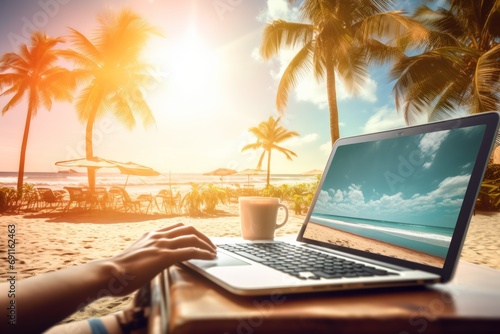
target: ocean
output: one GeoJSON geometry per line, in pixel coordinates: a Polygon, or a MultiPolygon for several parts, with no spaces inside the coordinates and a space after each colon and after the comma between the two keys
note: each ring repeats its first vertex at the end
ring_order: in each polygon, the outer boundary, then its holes
{"type": "MultiPolygon", "coordinates": [[[[155,195],[162,189],[167,189],[171,187],[175,192],[179,191],[182,194],[191,190],[191,183],[212,183],[218,186],[229,187],[234,187],[237,183],[241,188],[248,184],[258,189],[265,187],[266,181],[266,175],[236,175],[224,176],[222,179],[218,176],[207,176],[202,174],[192,173],[164,173],[157,176],[129,176],[118,173],[97,172],[96,174],[96,186],[101,186],[107,188],[114,186],[125,186],[127,190],[130,194],[143,194],[143,193],[155,195]]],[[[74,173],[64,172],[26,172],[24,176],[24,182],[32,184],[38,187],[47,187],[54,190],[61,189],[66,186],[84,186],[88,185],[87,174],[78,172],[74,173]]],[[[270,185],[278,186],[285,183],[291,185],[316,181],[315,177],[292,174],[271,174],[270,185]]],[[[0,187],[17,187],[17,172],[0,172],[0,187]]]]}
{"type": "Polygon", "coordinates": [[[347,232],[403,247],[442,258],[446,257],[454,229],[448,228],[392,222],[345,217],[313,213],[310,220],[313,222],[347,232]]]}

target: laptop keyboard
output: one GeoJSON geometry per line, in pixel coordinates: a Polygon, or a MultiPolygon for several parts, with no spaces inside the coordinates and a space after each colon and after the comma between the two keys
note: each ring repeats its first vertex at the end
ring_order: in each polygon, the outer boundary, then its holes
{"type": "Polygon", "coordinates": [[[344,278],[378,276],[397,275],[397,274],[349,260],[290,244],[279,242],[271,243],[243,243],[218,245],[218,247],[246,258],[301,279],[310,279],[315,280],[323,278],[333,279],[338,278],[344,278]]]}

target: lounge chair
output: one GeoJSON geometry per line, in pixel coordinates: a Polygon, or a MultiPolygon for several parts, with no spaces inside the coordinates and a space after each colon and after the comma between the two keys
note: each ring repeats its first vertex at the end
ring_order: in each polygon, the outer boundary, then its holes
{"type": "Polygon", "coordinates": [[[87,207],[90,209],[98,209],[105,210],[110,207],[110,198],[109,200],[110,195],[106,189],[107,188],[101,187],[95,187],[94,191],[90,193],[90,191],[87,195],[87,207]]]}
{"type": "Polygon", "coordinates": [[[153,197],[149,194],[143,194],[139,195],[137,199],[132,199],[128,192],[122,187],[114,186],[109,189],[109,193],[113,195],[114,199],[114,209],[122,208],[126,212],[132,211],[130,212],[142,213],[142,208],[144,207],[146,208],[144,213],[148,213],[150,207],[151,209],[153,197]]]}
{"type": "Polygon", "coordinates": [[[174,196],[171,190],[167,189],[163,189],[155,196],[154,200],[157,208],[161,211],[168,215],[176,214],[180,213],[181,195],[178,191],[175,196],[174,196]]]}
{"type": "Polygon", "coordinates": [[[37,187],[36,190],[38,196],[37,197],[38,202],[37,205],[39,209],[45,209],[49,208],[54,210],[61,206],[62,207],[64,202],[65,192],[61,191],[54,191],[49,188],[37,187]]]}
{"type": "Polygon", "coordinates": [[[64,207],[64,211],[68,211],[73,203],[76,203],[79,208],[84,207],[85,209],[87,205],[88,195],[88,191],[81,187],[64,187],[64,189],[68,191],[69,195],[69,201],[65,208],[64,207]]]}

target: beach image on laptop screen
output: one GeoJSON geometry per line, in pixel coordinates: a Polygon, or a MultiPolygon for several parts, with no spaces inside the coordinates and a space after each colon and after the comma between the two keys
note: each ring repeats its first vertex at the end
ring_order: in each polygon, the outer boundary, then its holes
{"type": "Polygon", "coordinates": [[[429,133],[391,138],[375,141],[347,144],[338,146],[331,162],[304,233],[305,238],[437,267],[442,268],[445,260],[456,223],[485,130],[484,124],[468,127],[437,131],[429,133]]]}

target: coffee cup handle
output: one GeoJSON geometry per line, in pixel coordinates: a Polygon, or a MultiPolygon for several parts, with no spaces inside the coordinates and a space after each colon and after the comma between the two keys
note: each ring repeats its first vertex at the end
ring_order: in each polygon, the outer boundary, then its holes
{"type": "Polygon", "coordinates": [[[279,205],[278,203],[278,210],[280,206],[281,207],[285,210],[285,217],[282,223],[278,224],[276,224],[276,229],[277,229],[285,225],[288,219],[288,210],[287,206],[284,206],[286,205],[280,203],[279,205]]]}

